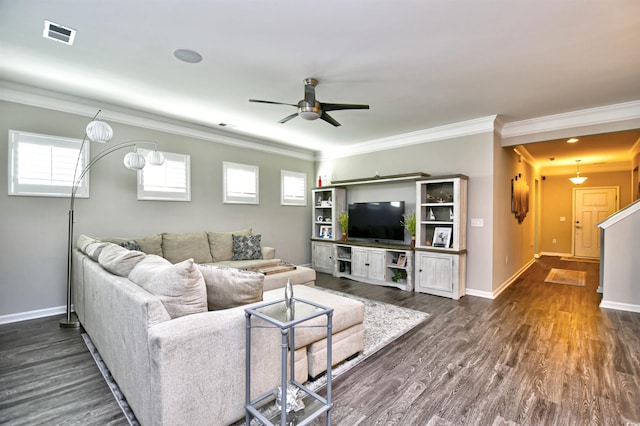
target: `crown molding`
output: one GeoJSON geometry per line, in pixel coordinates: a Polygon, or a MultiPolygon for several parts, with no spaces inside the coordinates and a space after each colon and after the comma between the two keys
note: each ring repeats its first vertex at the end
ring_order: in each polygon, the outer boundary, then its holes
{"type": "Polygon", "coordinates": [[[101,119],[142,128],[158,131],[259,151],[311,161],[315,160],[313,151],[296,150],[283,146],[279,146],[270,141],[234,134],[220,130],[184,121],[124,108],[116,105],[100,103],[90,100],[27,86],[20,85],[0,80],[0,100],[89,117],[93,117],[98,109],[102,110],[100,115],[101,119]]]}
{"type": "Polygon", "coordinates": [[[528,135],[538,133],[554,131],[586,126],[597,125],[629,120],[636,120],[640,119],[640,100],[630,102],[611,105],[587,109],[552,115],[514,122],[506,123],[502,126],[501,133],[502,138],[508,138],[528,135]]]}
{"type": "Polygon", "coordinates": [[[482,133],[493,132],[497,115],[484,117],[475,119],[397,135],[389,137],[364,142],[343,148],[336,148],[319,152],[316,156],[316,160],[323,160],[357,155],[402,147],[439,141],[482,133]]]}

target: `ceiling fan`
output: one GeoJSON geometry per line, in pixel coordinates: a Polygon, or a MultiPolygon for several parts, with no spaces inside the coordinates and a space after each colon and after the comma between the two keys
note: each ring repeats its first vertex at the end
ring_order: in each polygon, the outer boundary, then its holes
{"type": "Polygon", "coordinates": [[[281,105],[287,105],[297,107],[297,112],[286,117],[277,122],[284,123],[298,116],[306,120],[314,120],[319,118],[331,124],[336,127],[342,125],[326,113],[328,111],[362,109],[369,109],[369,105],[351,104],[323,103],[316,100],[315,93],[315,87],[319,81],[313,78],[307,78],[303,80],[305,87],[304,99],[299,101],[297,105],[288,103],[253,99],[249,99],[250,102],[254,102],[281,105]]]}

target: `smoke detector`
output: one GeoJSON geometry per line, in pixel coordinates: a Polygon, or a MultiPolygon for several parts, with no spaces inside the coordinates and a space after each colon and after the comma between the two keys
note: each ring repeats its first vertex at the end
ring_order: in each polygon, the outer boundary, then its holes
{"type": "Polygon", "coordinates": [[[63,26],[47,20],[45,20],[44,23],[43,37],[49,39],[68,45],[72,45],[74,41],[77,31],[73,29],[69,28],[63,26]]]}

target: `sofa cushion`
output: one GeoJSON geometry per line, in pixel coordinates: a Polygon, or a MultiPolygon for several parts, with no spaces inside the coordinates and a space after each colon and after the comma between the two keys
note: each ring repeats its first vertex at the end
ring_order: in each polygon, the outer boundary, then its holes
{"type": "Polygon", "coordinates": [[[162,247],[163,257],[175,264],[185,260],[191,258],[197,263],[209,263],[213,261],[210,250],[207,232],[193,232],[191,233],[166,233],[162,234],[162,247]]]}
{"type": "Polygon", "coordinates": [[[156,255],[161,256],[163,255],[162,248],[162,234],[153,234],[143,238],[136,238],[135,241],[139,246],[142,251],[147,254],[152,254],[156,255]]]}
{"type": "Polygon", "coordinates": [[[148,255],[135,266],[128,277],[133,282],[159,298],[172,318],[177,318],[183,316],[207,311],[207,294],[204,279],[200,270],[191,258],[173,265],[167,260],[155,255],[148,255]]]}
{"type": "Polygon", "coordinates": [[[233,252],[232,260],[245,260],[262,259],[261,240],[261,235],[255,235],[243,236],[232,234],[233,252]]]}
{"type": "Polygon", "coordinates": [[[210,247],[210,251],[214,262],[228,261],[232,259],[233,253],[233,248],[232,235],[251,235],[252,231],[252,227],[231,232],[207,232],[210,247]]]}
{"type": "Polygon", "coordinates": [[[102,249],[98,257],[99,264],[110,273],[123,277],[127,277],[135,265],[146,257],[146,255],[140,251],[130,250],[114,244],[110,244],[102,249]]]}
{"type": "Polygon", "coordinates": [[[256,302],[262,301],[264,274],[232,268],[219,267],[210,265],[198,265],[205,281],[207,294],[208,310],[217,310],[231,308],[256,302]]]}

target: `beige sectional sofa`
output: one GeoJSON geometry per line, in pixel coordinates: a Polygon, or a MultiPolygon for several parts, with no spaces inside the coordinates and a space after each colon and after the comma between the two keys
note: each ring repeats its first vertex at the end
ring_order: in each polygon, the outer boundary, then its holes
{"type": "MultiPolygon", "coordinates": [[[[222,248],[209,244],[210,264],[198,264],[194,259],[207,260],[201,235],[169,235],[165,243],[165,234],[132,240],[111,238],[99,239],[81,236],[74,251],[72,284],[75,310],[84,329],[90,337],[142,425],[226,425],[243,417],[245,394],[245,308],[251,304],[283,297],[282,287],[263,291],[266,280],[263,274],[227,267],[238,260],[220,258],[229,256],[228,245],[223,256],[222,248]],[[185,240],[198,238],[200,251],[186,252],[185,240]]],[[[334,307],[334,361],[338,362],[363,349],[362,325],[364,310],[361,303],[313,289],[315,274],[301,267],[296,280],[305,280],[306,286],[294,285],[294,293],[334,307]]],[[[252,333],[252,398],[273,388],[279,384],[281,334],[276,328],[260,328],[252,333]]],[[[312,369],[315,374],[323,370],[320,358],[326,351],[326,338],[320,328],[296,331],[296,352],[295,373],[297,381],[304,382],[312,369]]],[[[230,242],[230,235],[215,235],[220,241],[205,233],[207,241],[230,242]]],[[[266,249],[267,261],[273,262],[275,249],[266,249]]],[[[273,279],[270,284],[274,287],[287,281],[273,279]]]]}

